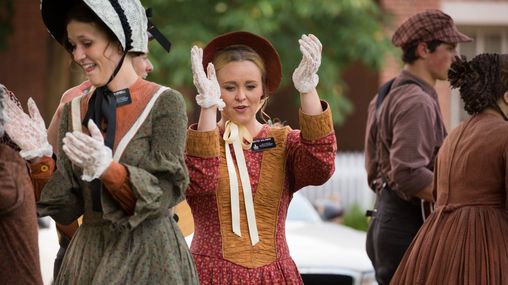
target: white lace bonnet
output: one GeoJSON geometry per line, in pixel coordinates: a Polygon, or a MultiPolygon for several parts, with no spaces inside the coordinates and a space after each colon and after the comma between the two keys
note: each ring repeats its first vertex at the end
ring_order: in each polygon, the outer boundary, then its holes
{"type": "MultiPolygon", "coordinates": [[[[126,52],[135,52],[148,53],[148,48],[147,19],[145,11],[139,0],[80,0],[84,3],[93,11],[116,36],[126,52]]],[[[75,0],[41,0],[41,12],[43,20],[50,34],[62,45],[66,28],[65,23],[67,13],[77,1],[75,0]]]]}

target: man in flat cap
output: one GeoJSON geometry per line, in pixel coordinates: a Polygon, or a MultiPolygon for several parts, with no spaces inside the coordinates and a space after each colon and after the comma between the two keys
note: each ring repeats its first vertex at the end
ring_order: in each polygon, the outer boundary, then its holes
{"type": "Polygon", "coordinates": [[[385,84],[369,105],[365,145],[365,166],[367,171],[369,184],[376,193],[376,202],[375,209],[367,213],[372,217],[367,236],[367,252],[375,268],[377,281],[381,285],[389,283],[402,257],[424,220],[425,216],[423,204],[434,201],[432,189],[434,157],[446,134],[446,130],[442,118],[435,86],[437,80],[447,80],[450,66],[456,54],[457,43],[472,41],[469,37],[459,32],[451,17],[438,10],[429,10],[414,15],[405,21],[395,32],[392,39],[393,44],[402,49],[403,70],[397,77],[385,84]]]}

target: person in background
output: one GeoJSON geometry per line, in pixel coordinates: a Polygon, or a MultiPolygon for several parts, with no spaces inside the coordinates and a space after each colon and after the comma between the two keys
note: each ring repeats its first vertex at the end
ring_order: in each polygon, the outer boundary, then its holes
{"type": "Polygon", "coordinates": [[[255,115],[262,113],[267,100],[276,90],[281,80],[281,67],[278,53],[269,41],[262,37],[248,32],[234,32],[221,35],[212,40],[202,49],[195,46],[190,50],[194,82],[198,92],[196,99],[201,109],[198,123],[190,126],[188,133],[186,160],[190,175],[190,186],[187,192],[187,200],[192,210],[195,228],[191,248],[196,264],[201,284],[303,284],[295,263],[290,256],[285,237],[285,221],[289,204],[294,192],[305,186],[323,184],[333,174],[336,151],[336,142],[329,105],[319,99],[316,89],[319,79],[317,72],[321,62],[321,42],[313,35],[303,35],[299,42],[303,58],[293,74],[293,81],[300,94],[300,130],[293,130],[287,126],[276,126],[260,122],[255,115]],[[217,110],[221,119],[217,122],[217,110]]]}
{"type": "Polygon", "coordinates": [[[449,285],[496,284],[508,284],[508,221],[507,217],[508,161],[508,54],[481,54],[468,61],[464,57],[455,61],[452,65],[449,77],[452,87],[459,88],[465,109],[471,116],[454,129],[445,140],[439,151],[435,172],[434,191],[437,195],[435,210],[421,228],[410,247],[407,251],[390,284],[445,284],[449,285]]]}
{"type": "MultiPolygon", "coordinates": [[[[0,254],[0,284],[19,285],[43,285],[40,267],[38,240],[38,229],[34,193],[29,174],[25,162],[20,156],[18,152],[6,144],[0,143],[0,254]]],[[[5,100],[11,93],[0,83],[0,137],[4,136],[4,127],[6,123],[5,105],[13,102],[5,100]]]]}
{"type": "Polygon", "coordinates": [[[111,1],[65,1],[45,0],[40,3],[43,20],[53,37],[66,48],[78,65],[82,68],[93,87],[93,91],[77,97],[63,107],[59,131],[57,168],[55,172],[51,148],[48,142],[43,122],[28,124],[35,132],[18,133],[15,126],[24,126],[23,112],[13,111],[18,117],[12,122],[10,136],[20,147],[22,156],[32,162],[32,178],[40,196],[37,207],[40,216],[50,215],[58,224],[68,225],[83,214],[83,221],[70,242],[55,284],[197,284],[198,280],[190,252],[174,220],[169,217],[169,209],[182,200],[188,184],[188,178],[183,155],[187,122],[183,98],[177,91],[142,79],[135,72],[131,61],[137,54],[147,52],[147,21],[144,9],[138,0],[111,1]]]}
{"type": "Polygon", "coordinates": [[[447,80],[450,66],[456,53],[457,43],[472,41],[469,37],[459,32],[451,17],[438,10],[426,10],[410,17],[396,30],[392,38],[393,45],[402,48],[402,59],[405,64],[401,73],[392,81],[381,88],[384,93],[376,96],[369,104],[365,143],[365,165],[370,186],[376,193],[375,209],[371,213],[372,218],[368,229],[366,247],[370,259],[375,269],[377,282],[381,285],[385,285],[389,283],[404,253],[423,222],[422,211],[422,201],[433,202],[432,187],[434,161],[436,152],[446,135],[446,131],[439,105],[437,93],[434,87],[437,80],[447,80]]]}

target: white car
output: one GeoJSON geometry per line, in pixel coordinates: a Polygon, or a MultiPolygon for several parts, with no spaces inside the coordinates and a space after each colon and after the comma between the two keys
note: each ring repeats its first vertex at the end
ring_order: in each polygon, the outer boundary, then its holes
{"type": "Polygon", "coordinates": [[[310,285],[314,284],[325,285],[331,284],[364,285],[376,284],[374,269],[365,249],[366,233],[341,225],[323,221],[311,203],[301,194],[297,192],[291,201],[286,222],[286,236],[291,255],[295,262],[305,284],[310,285]]]}

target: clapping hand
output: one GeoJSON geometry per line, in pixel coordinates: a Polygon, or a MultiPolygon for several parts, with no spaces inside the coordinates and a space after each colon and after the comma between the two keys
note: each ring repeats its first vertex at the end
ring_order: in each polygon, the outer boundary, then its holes
{"type": "MultiPolygon", "coordinates": [[[[48,143],[47,132],[44,121],[33,99],[29,98],[27,103],[29,114],[26,114],[20,106],[9,96],[5,96],[5,109],[4,111],[7,118],[7,121],[5,125],[5,130],[13,142],[21,149],[20,154],[24,159],[29,160],[39,157],[47,156],[51,157],[53,153],[52,146],[48,143]]],[[[4,86],[0,86],[0,88],[5,88],[4,86]]]]}
{"type": "Polygon", "coordinates": [[[220,99],[221,93],[220,86],[217,80],[215,69],[212,63],[209,63],[207,67],[207,74],[205,74],[202,63],[203,55],[203,50],[195,45],[191,50],[191,61],[193,77],[193,81],[198,93],[196,100],[199,106],[203,108],[208,108],[216,106],[221,112],[225,104],[221,98],[220,99]]]}
{"type": "Polygon", "coordinates": [[[294,84],[295,88],[301,93],[307,93],[316,87],[319,81],[319,77],[317,73],[321,63],[321,57],[322,47],[321,43],[317,37],[311,34],[307,35],[302,35],[301,39],[299,39],[300,49],[303,56],[301,61],[299,65],[295,70],[292,77],[294,84]]]}
{"type": "Polygon", "coordinates": [[[91,119],[88,123],[88,128],[91,135],[89,136],[83,133],[75,131],[71,133],[69,132],[66,134],[63,140],[63,150],[72,162],[83,169],[83,174],[82,179],[85,181],[91,181],[99,177],[103,174],[113,161],[112,156],[112,150],[104,144],[104,139],[101,132],[94,122],[91,119]]]}

